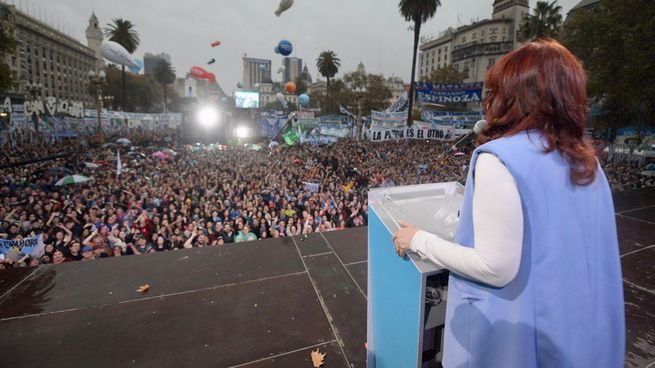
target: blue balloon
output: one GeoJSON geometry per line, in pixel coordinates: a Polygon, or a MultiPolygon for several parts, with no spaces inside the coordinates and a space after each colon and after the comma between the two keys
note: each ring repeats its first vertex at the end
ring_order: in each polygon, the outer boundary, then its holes
{"type": "Polygon", "coordinates": [[[293,50],[293,46],[290,41],[285,40],[281,40],[278,44],[277,49],[282,56],[287,56],[291,54],[293,50]]]}
{"type": "Polygon", "coordinates": [[[306,94],[301,94],[298,100],[300,105],[304,107],[305,107],[309,106],[310,102],[310,97],[306,94]]]}
{"type": "Polygon", "coordinates": [[[243,86],[242,82],[238,82],[237,85],[238,88],[242,88],[243,86]]]}
{"type": "Polygon", "coordinates": [[[280,54],[278,47],[276,46],[274,49],[274,51],[276,54],[280,54]]]}

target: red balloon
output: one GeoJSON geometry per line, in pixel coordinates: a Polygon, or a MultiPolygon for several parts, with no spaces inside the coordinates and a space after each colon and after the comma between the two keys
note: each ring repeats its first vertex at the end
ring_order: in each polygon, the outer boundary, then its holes
{"type": "Polygon", "coordinates": [[[216,47],[222,44],[221,43],[220,41],[215,41],[211,43],[212,48],[213,47],[216,47]]]}
{"type": "Polygon", "coordinates": [[[216,79],[215,75],[212,73],[200,67],[196,66],[195,66],[190,69],[190,74],[194,77],[198,78],[199,79],[206,79],[211,81],[215,81],[216,79]]]}
{"type": "Polygon", "coordinates": [[[295,93],[297,88],[295,84],[296,83],[291,82],[287,82],[285,86],[285,91],[288,93],[295,93]]]}

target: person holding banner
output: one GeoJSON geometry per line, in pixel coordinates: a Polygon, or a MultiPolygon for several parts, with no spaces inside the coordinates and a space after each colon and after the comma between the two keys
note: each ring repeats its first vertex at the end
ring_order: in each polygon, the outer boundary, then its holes
{"type": "Polygon", "coordinates": [[[448,367],[624,367],[625,326],[622,279],[612,195],[605,176],[584,133],[587,113],[586,74],[580,62],[564,46],[553,40],[539,40],[527,44],[501,58],[488,72],[485,84],[490,90],[483,105],[489,122],[479,138],[480,145],[472,155],[458,229],[453,243],[404,223],[394,235],[394,243],[400,256],[411,250],[450,271],[444,345],[443,366],[448,367]]]}

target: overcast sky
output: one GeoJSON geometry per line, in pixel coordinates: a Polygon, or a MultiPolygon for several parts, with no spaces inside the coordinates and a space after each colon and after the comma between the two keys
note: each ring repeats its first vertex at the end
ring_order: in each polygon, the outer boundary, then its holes
{"type": "MultiPolygon", "coordinates": [[[[341,60],[342,65],[338,75],[354,70],[361,60],[369,72],[400,76],[407,82],[411,69],[412,32],[407,29],[409,25],[398,13],[398,0],[295,0],[294,6],[279,17],[274,16],[279,0],[133,0],[3,0],[18,5],[44,19],[65,31],[86,44],[85,31],[90,15],[94,10],[103,28],[113,18],[126,18],[134,23],[141,39],[141,43],[135,54],[138,59],[146,52],[170,54],[178,76],[182,76],[194,65],[201,66],[216,74],[218,81],[227,93],[231,93],[242,76],[242,56],[245,52],[250,56],[273,60],[273,72],[282,64],[282,57],[272,50],[280,39],[288,39],[294,46],[293,56],[300,57],[307,64],[314,81],[317,75],[315,61],[321,50],[334,50],[341,60]],[[217,48],[211,48],[209,43],[219,39],[223,44],[217,48]],[[217,62],[210,66],[205,65],[213,57],[217,62]]],[[[469,24],[473,20],[491,18],[493,0],[441,0],[442,5],[437,11],[436,16],[423,26],[421,36],[435,35],[451,26],[461,25],[469,24]]],[[[580,0],[559,0],[564,15],[580,0]]],[[[530,0],[530,7],[534,6],[537,0],[530,0]]]]}

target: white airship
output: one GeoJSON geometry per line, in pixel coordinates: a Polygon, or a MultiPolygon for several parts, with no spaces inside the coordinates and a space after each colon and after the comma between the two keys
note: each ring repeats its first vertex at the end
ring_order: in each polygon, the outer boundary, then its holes
{"type": "Polygon", "coordinates": [[[114,63],[121,65],[134,68],[139,66],[138,65],[135,60],[129,52],[121,45],[113,41],[104,41],[101,45],[101,53],[104,58],[114,63]]]}

